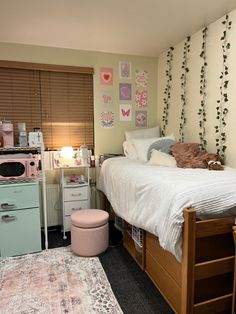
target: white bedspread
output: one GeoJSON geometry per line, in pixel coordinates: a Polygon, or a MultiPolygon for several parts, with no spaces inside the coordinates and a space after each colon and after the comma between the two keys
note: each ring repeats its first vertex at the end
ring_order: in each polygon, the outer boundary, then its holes
{"type": "Polygon", "coordinates": [[[210,171],[206,169],[192,169],[172,168],[150,165],[136,161],[131,160],[125,157],[117,157],[115,158],[107,159],[102,165],[99,178],[98,189],[104,192],[111,204],[116,214],[124,219],[131,224],[146,230],[159,237],[160,245],[165,249],[174,254],[179,261],[181,260],[182,249],[181,248],[181,235],[183,220],[183,208],[192,207],[196,210],[198,218],[203,219],[220,217],[236,214],[236,208],[231,208],[236,206],[236,170],[226,167],[224,171],[210,171]]]}

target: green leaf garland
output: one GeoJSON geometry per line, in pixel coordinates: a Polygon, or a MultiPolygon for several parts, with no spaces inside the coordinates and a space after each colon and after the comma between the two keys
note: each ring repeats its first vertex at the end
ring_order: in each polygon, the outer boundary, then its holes
{"type": "Polygon", "coordinates": [[[179,130],[179,140],[180,142],[184,142],[184,129],[186,122],[185,108],[186,106],[187,101],[186,98],[186,89],[187,75],[189,71],[189,69],[187,65],[188,61],[188,55],[190,51],[190,41],[191,37],[189,35],[184,42],[183,54],[182,71],[181,77],[180,77],[182,93],[181,94],[181,98],[182,106],[180,119],[179,130]]]}
{"type": "Polygon", "coordinates": [[[206,148],[207,140],[206,142],[205,136],[206,112],[205,108],[206,104],[206,70],[207,66],[206,47],[206,41],[208,28],[206,26],[202,31],[202,50],[200,54],[200,58],[202,59],[202,64],[200,74],[200,107],[198,111],[199,119],[199,126],[200,130],[199,132],[200,144],[202,149],[206,148]]]}
{"type": "Polygon", "coordinates": [[[168,124],[168,119],[170,104],[171,92],[172,72],[172,64],[174,47],[170,47],[167,52],[167,58],[166,65],[167,63],[166,78],[167,78],[166,82],[166,86],[164,92],[164,96],[163,100],[164,104],[162,119],[162,130],[161,132],[162,136],[165,136],[166,130],[166,128],[168,124]]]}
{"type": "Polygon", "coordinates": [[[227,13],[222,23],[224,25],[224,29],[221,38],[222,56],[223,68],[221,72],[219,77],[221,81],[220,90],[220,97],[217,101],[217,105],[216,110],[217,111],[216,118],[218,123],[215,127],[216,139],[216,144],[217,152],[224,160],[225,154],[227,148],[226,143],[226,135],[225,131],[226,123],[226,117],[228,113],[227,102],[228,104],[228,96],[227,91],[229,82],[228,75],[229,77],[228,56],[230,47],[230,43],[228,41],[228,31],[231,29],[232,21],[229,20],[229,16],[227,13]]]}

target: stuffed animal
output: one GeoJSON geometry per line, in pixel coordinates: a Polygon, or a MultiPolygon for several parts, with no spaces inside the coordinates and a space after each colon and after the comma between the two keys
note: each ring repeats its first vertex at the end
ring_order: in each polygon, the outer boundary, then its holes
{"type": "Polygon", "coordinates": [[[207,154],[207,155],[204,160],[205,163],[208,170],[224,170],[224,165],[223,167],[224,162],[222,158],[219,155],[215,154],[207,154]]]}

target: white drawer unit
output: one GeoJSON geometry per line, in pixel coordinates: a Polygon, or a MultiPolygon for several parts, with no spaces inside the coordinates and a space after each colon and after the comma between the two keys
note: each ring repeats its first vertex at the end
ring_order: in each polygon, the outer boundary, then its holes
{"type": "MultiPolygon", "coordinates": [[[[71,230],[71,224],[70,217],[73,212],[77,210],[86,209],[90,208],[90,197],[89,174],[89,165],[85,165],[77,168],[83,168],[85,175],[83,175],[84,181],[79,180],[75,180],[75,182],[70,182],[70,177],[64,176],[64,168],[61,168],[61,195],[62,207],[63,229],[63,238],[66,239],[66,235],[65,233],[71,230]]],[[[80,178],[82,176],[77,177],[80,178]]]]}
{"type": "Polygon", "coordinates": [[[73,186],[73,185],[70,187],[64,187],[64,201],[68,201],[87,200],[88,198],[88,185],[84,186],[73,186]]]}

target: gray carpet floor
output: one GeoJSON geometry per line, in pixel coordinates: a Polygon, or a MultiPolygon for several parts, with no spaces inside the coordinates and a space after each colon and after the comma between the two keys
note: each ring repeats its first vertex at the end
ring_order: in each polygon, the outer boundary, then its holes
{"type": "Polygon", "coordinates": [[[100,258],[100,260],[106,273],[115,295],[124,313],[125,314],[167,314],[174,313],[158,291],[145,272],[140,269],[140,268],[128,253],[124,247],[121,244],[120,246],[109,248],[100,258]]]}

